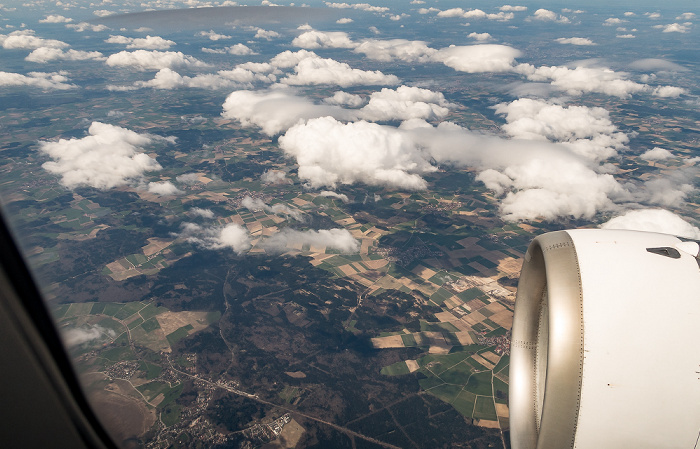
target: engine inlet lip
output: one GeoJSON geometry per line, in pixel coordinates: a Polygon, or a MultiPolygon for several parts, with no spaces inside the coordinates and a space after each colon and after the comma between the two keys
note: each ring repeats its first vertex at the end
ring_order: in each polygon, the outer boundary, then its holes
{"type": "Polygon", "coordinates": [[[538,236],[531,244],[527,252],[518,287],[512,335],[510,370],[510,404],[511,444],[514,449],[557,449],[574,447],[581,394],[584,352],[584,340],[581,276],[576,250],[572,239],[566,231],[559,231],[538,236]],[[546,350],[546,371],[544,375],[538,367],[538,350],[546,350]],[[539,323],[543,307],[547,314],[548,331],[541,335],[539,323]]]}

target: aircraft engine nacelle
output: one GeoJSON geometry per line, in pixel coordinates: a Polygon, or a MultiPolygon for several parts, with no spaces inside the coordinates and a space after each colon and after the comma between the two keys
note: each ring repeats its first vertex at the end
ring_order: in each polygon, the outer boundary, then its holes
{"type": "Polygon", "coordinates": [[[513,449],[699,448],[700,416],[700,266],[698,260],[699,243],[664,234],[630,231],[594,230],[549,232],[534,239],[527,252],[518,287],[512,334],[510,373],[510,412],[511,444],[513,449]]]}

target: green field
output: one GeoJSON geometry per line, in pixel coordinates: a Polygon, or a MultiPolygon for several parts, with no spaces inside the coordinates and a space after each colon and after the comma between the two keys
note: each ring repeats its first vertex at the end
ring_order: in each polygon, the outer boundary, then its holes
{"type": "Polygon", "coordinates": [[[384,375],[393,376],[409,374],[409,369],[404,361],[400,361],[391,365],[383,367],[380,372],[384,375]]]}

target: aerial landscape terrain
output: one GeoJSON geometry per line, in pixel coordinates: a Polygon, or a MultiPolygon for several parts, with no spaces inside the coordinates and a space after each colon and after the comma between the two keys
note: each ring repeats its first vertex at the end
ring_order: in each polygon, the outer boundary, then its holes
{"type": "Polygon", "coordinates": [[[700,157],[700,46],[697,5],[689,1],[617,5],[613,2],[521,2],[517,4],[424,0],[363,3],[189,1],[59,2],[27,0],[0,4],[0,201],[42,292],[91,403],[115,441],[123,448],[510,448],[508,401],[510,338],[519,272],[530,241],[543,232],[573,228],[648,229],[700,240],[700,195],[697,188],[700,157]]]}

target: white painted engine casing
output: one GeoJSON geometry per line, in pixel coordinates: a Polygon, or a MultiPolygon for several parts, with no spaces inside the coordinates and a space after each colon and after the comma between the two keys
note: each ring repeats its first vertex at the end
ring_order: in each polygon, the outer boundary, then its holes
{"type": "Polygon", "coordinates": [[[528,250],[519,285],[514,318],[510,375],[511,444],[514,449],[696,448],[700,429],[700,268],[695,254],[690,255],[680,239],[669,235],[630,231],[596,230],[572,230],[546,234],[535,239],[528,250]],[[648,252],[647,248],[668,248],[669,255],[648,252]]]}

